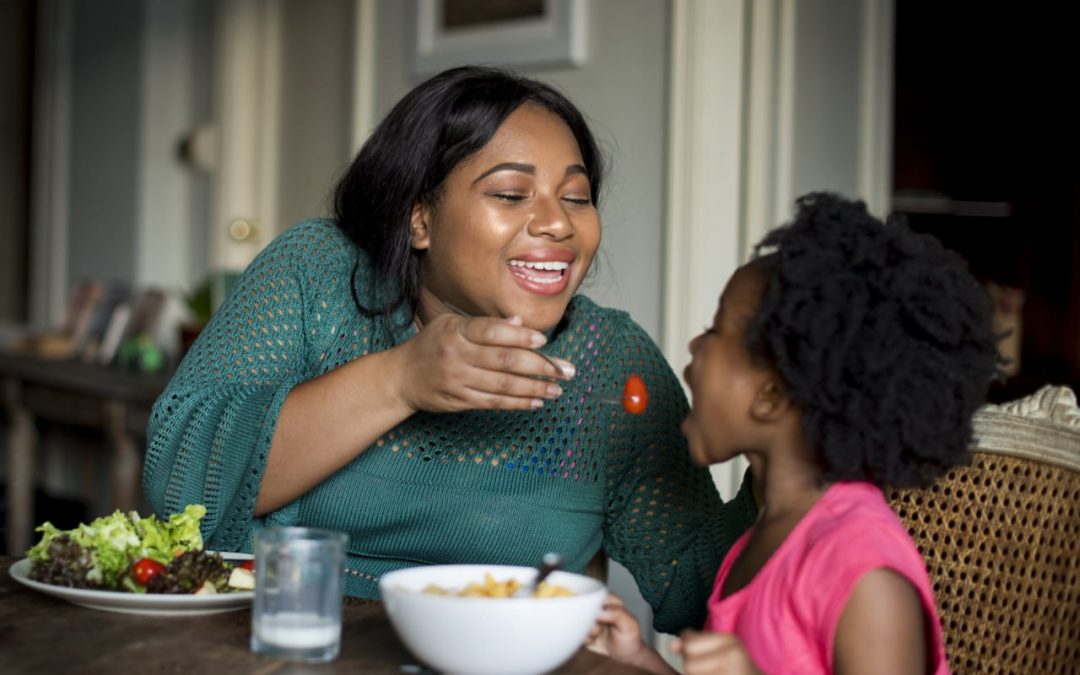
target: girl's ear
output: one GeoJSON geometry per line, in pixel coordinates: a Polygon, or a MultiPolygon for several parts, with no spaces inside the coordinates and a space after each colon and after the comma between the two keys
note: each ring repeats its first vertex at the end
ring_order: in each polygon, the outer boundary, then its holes
{"type": "Polygon", "coordinates": [[[430,236],[428,226],[430,214],[429,209],[423,204],[417,203],[412,210],[410,221],[410,242],[413,249],[420,250],[428,249],[430,245],[430,236]]]}
{"type": "Polygon", "coordinates": [[[790,408],[791,404],[780,383],[773,377],[768,377],[758,390],[751,405],[750,413],[753,419],[759,422],[766,423],[772,422],[778,419],[790,408]]]}

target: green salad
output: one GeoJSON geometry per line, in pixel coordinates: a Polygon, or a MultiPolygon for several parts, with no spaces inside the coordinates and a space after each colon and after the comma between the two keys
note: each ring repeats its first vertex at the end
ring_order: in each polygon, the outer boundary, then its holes
{"type": "MultiPolygon", "coordinates": [[[[203,593],[224,592],[238,588],[229,582],[234,570],[241,566],[223,560],[220,555],[203,551],[203,540],[200,530],[200,522],[207,512],[204,505],[188,505],[182,513],[173,514],[165,521],[154,516],[142,517],[133,511],[126,513],[118,511],[69,530],[60,530],[47,521],[36,529],[43,537],[26,552],[31,562],[30,578],[47,583],[75,588],[161,593],[203,593]]],[[[243,577],[250,575],[240,574],[238,583],[243,591],[252,588],[243,577]]]]}

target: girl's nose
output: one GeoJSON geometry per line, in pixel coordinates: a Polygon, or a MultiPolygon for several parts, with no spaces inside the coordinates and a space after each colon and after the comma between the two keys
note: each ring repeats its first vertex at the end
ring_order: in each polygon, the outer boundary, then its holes
{"type": "Polygon", "coordinates": [[[685,367],[682,374],[683,379],[688,386],[692,386],[691,378],[691,374],[694,361],[693,357],[695,353],[697,345],[702,338],[702,334],[698,334],[688,342],[688,349],[691,355],[691,360],[685,367]]]}

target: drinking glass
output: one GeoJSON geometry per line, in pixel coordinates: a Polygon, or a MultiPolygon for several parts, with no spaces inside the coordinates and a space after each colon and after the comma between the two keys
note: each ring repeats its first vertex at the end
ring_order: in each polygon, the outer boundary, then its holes
{"type": "Polygon", "coordinates": [[[344,533],[312,528],[289,527],[265,529],[256,532],[254,545],[256,582],[252,615],[251,650],[257,653],[310,663],[330,661],[338,656],[340,649],[344,571],[344,560],[347,537],[344,533]]]}

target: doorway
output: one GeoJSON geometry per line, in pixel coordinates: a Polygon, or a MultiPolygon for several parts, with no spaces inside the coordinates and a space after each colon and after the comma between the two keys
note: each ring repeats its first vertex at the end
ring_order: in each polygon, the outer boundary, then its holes
{"type": "Polygon", "coordinates": [[[33,30],[36,4],[28,0],[13,0],[0,5],[0,99],[5,102],[0,111],[0,242],[4,242],[0,249],[0,323],[24,323],[27,319],[27,271],[30,199],[29,192],[31,117],[31,85],[34,62],[33,30]]]}
{"type": "Polygon", "coordinates": [[[894,209],[906,213],[913,228],[932,233],[967,259],[974,273],[994,290],[999,308],[1015,348],[1008,378],[991,389],[991,400],[1002,401],[1025,395],[1050,382],[1080,389],[1080,265],[1080,173],[1080,112],[1071,95],[1076,59],[1065,9],[1052,5],[934,3],[900,0],[896,4],[894,152],[894,209]]]}

